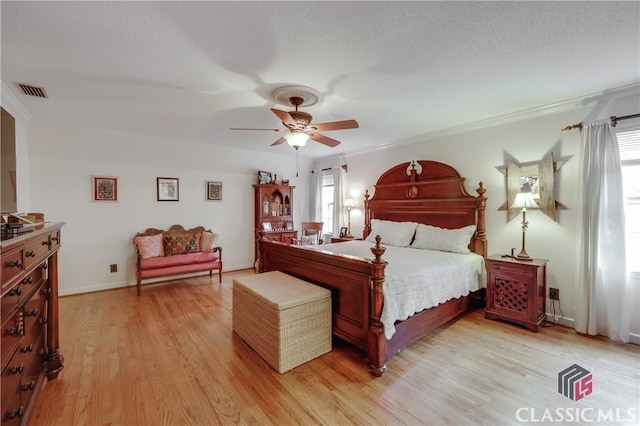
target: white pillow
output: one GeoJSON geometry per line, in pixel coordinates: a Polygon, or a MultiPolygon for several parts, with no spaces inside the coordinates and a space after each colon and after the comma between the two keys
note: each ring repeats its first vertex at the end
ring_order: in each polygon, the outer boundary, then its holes
{"type": "Polygon", "coordinates": [[[428,249],[452,252],[465,254],[470,253],[469,246],[471,238],[476,230],[476,225],[471,225],[457,229],[446,229],[422,224],[418,224],[416,231],[416,235],[411,247],[422,249],[428,249]]]}
{"type": "Polygon", "coordinates": [[[415,222],[397,222],[384,220],[372,219],[371,222],[372,229],[365,241],[371,242],[375,243],[375,239],[376,235],[380,235],[382,239],[382,243],[388,245],[393,246],[404,247],[408,246],[411,242],[416,229],[417,223],[415,222]]]}
{"type": "Polygon", "coordinates": [[[318,236],[316,235],[304,235],[300,237],[301,243],[301,245],[317,245],[318,243],[318,236]]]}

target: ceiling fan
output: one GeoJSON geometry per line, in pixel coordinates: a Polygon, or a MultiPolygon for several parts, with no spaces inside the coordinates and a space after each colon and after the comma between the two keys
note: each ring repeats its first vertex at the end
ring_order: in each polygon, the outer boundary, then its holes
{"type": "Polygon", "coordinates": [[[316,124],[311,124],[312,116],[305,112],[297,110],[299,106],[304,104],[306,100],[303,96],[290,96],[288,99],[291,105],[295,107],[295,111],[283,111],[272,107],[271,110],[282,122],[285,127],[284,129],[237,128],[231,128],[231,130],[261,130],[284,131],[288,132],[274,142],[272,146],[279,145],[286,142],[296,150],[305,145],[308,139],[310,139],[330,147],[334,147],[341,143],[340,141],[323,135],[317,132],[358,128],[359,126],[356,120],[348,120],[338,121],[316,124]]]}

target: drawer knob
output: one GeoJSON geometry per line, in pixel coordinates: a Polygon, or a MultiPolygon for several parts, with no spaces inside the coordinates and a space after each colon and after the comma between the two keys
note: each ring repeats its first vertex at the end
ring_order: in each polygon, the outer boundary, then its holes
{"type": "Polygon", "coordinates": [[[20,287],[16,287],[12,289],[8,292],[9,296],[17,296],[21,295],[22,291],[20,287]]]}
{"type": "Polygon", "coordinates": [[[48,295],[52,291],[50,287],[46,287],[41,290],[41,293],[44,295],[48,295]]]}
{"type": "Polygon", "coordinates": [[[30,345],[25,346],[21,349],[23,353],[25,353],[32,352],[33,348],[33,344],[28,344],[30,345]]]}
{"type": "Polygon", "coordinates": [[[48,264],[45,262],[39,266],[42,270],[46,270],[48,268],[48,264]]]}
{"type": "Polygon", "coordinates": [[[55,236],[50,238],[52,239],[51,240],[57,243],[59,241],[59,237],[55,236]]]}
{"type": "Polygon", "coordinates": [[[46,246],[44,245],[48,246],[50,245],[50,244],[49,240],[43,240],[41,243],[41,245],[46,246]]]}
{"type": "Polygon", "coordinates": [[[33,251],[29,251],[25,253],[25,256],[28,257],[35,257],[35,252],[33,251]]]}
{"type": "Polygon", "coordinates": [[[22,266],[22,261],[20,260],[17,260],[9,262],[8,266],[12,268],[21,268],[22,266]]]}
{"type": "Polygon", "coordinates": [[[48,318],[44,317],[42,318],[40,318],[39,322],[42,324],[46,324],[48,322],[48,318]]]}
{"type": "Polygon", "coordinates": [[[24,334],[24,330],[23,326],[14,326],[9,330],[9,334],[12,336],[20,336],[24,334]]]}
{"type": "Polygon", "coordinates": [[[33,309],[25,312],[25,316],[29,317],[32,316],[34,317],[38,315],[39,312],[37,308],[35,308],[33,309]]]}
{"type": "Polygon", "coordinates": [[[22,417],[22,416],[24,413],[24,407],[22,406],[21,405],[18,409],[9,411],[8,416],[10,418],[22,417]]]}
{"type": "Polygon", "coordinates": [[[30,277],[23,278],[22,283],[23,284],[33,284],[33,278],[32,276],[28,276],[30,277]]]}
{"type": "Polygon", "coordinates": [[[23,373],[24,369],[24,364],[21,363],[21,364],[15,366],[10,369],[12,370],[10,370],[12,374],[23,373]]]}
{"type": "Polygon", "coordinates": [[[35,387],[36,382],[35,380],[31,380],[29,383],[26,383],[22,386],[22,390],[25,391],[33,390],[35,387]]]}

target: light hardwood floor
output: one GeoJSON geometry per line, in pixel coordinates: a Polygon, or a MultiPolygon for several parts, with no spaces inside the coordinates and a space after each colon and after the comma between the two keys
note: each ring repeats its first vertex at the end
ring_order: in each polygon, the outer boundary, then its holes
{"type": "MultiPolygon", "coordinates": [[[[232,331],[232,278],[253,273],[252,270],[224,273],[222,285],[207,276],[144,287],[139,298],[134,287],[67,297],[60,299],[61,345],[66,367],[57,379],[45,384],[33,412],[29,425],[212,425],[216,424],[331,425],[370,424],[400,425],[433,424],[557,424],[557,412],[565,416],[582,409],[582,423],[621,408],[621,424],[639,421],[640,347],[613,343],[606,339],[585,337],[557,325],[535,334],[515,325],[484,319],[482,310],[473,311],[446,325],[391,359],[388,372],[376,379],[367,372],[363,353],[337,340],[331,352],[283,374],[278,374],[232,331]],[[575,403],[557,392],[557,373],[575,363],[593,373],[593,393],[575,403]],[[543,419],[547,409],[554,417],[543,419]]],[[[606,419],[592,423],[611,424],[606,419]]]]}

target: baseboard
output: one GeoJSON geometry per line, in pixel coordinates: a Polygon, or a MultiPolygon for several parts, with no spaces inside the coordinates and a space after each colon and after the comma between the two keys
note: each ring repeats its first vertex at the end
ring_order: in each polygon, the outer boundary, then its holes
{"type": "Polygon", "coordinates": [[[571,328],[575,328],[575,320],[571,318],[561,317],[555,318],[553,314],[549,313],[546,313],[546,321],[571,328]]]}
{"type": "MultiPolygon", "coordinates": [[[[78,287],[71,289],[59,288],[59,296],[68,296],[114,289],[137,286],[136,279],[127,281],[104,283],[82,287],[78,287]]],[[[144,279],[143,286],[148,283],[156,283],[170,280],[174,280],[204,275],[208,275],[208,271],[193,273],[176,275],[169,277],[162,277],[151,279],[144,279]]],[[[252,269],[254,265],[248,264],[250,265],[240,265],[232,267],[225,267],[222,273],[246,269],[252,269]]],[[[214,271],[214,277],[218,274],[214,271]]]]}

